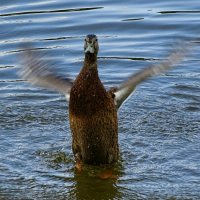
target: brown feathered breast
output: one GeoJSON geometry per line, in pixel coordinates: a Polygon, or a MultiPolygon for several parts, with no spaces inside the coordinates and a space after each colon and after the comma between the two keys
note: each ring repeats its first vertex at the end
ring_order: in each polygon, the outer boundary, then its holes
{"type": "Polygon", "coordinates": [[[88,62],[83,68],[74,83],[71,89],[70,96],[69,108],[70,120],[70,125],[72,132],[73,143],[72,144],[73,152],[76,158],[84,163],[97,165],[102,164],[109,164],[115,162],[118,158],[118,132],[117,113],[112,96],[108,93],[107,93],[98,76],[97,66],[95,65],[91,67],[88,62]]]}

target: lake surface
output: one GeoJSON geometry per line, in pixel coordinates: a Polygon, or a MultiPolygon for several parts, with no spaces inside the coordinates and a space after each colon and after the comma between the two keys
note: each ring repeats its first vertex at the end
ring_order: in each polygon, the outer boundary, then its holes
{"type": "Polygon", "coordinates": [[[1,5],[0,10],[0,199],[10,200],[53,199],[75,199],[79,200],[86,199],[177,199],[200,199],[200,75],[200,51],[198,38],[200,33],[200,4],[198,0],[183,1],[175,0],[154,1],[144,0],[113,1],[109,0],[105,1],[96,0],[92,1],[36,0],[24,0],[12,1],[0,0],[1,5]],[[76,172],[74,168],[74,160],[71,148],[71,136],[68,119],[68,105],[63,95],[37,87],[32,86],[18,76],[20,45],[24,42],[32,42],[35,48],[42,49],[56,64],[58,73],[75,78],[83,63],[83,42],[84,36],[89,33],[98,34],[100,44],[99,63],[99,74],[106,87],[117,85],[133,73],[145,67],[164,59],[170,49],[174,47],[174,43],[180,38],[187,40],[193,38],[196,45],[193,52],[176,68],[169,72],[153,78],[140,85],[134,94],[121,108],[118,114],[119,118],[119,138],[121,157],[120,161],[111,169],[115,178],[103,180],[98,177],[105,168],[86,166],[82,173],[76,172]]]}

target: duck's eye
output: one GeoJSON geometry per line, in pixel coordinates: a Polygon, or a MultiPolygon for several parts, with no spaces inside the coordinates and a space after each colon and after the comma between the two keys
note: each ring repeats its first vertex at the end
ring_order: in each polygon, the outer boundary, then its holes
{"type": "Polygon", "coordinates": [[[98,40],[99,39],[94,40],[97,42],[98,40]]]}

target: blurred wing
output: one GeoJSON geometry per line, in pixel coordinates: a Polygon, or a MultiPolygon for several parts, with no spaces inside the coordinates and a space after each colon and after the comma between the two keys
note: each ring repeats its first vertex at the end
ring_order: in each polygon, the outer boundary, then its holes
{"type": "Polygon", "coordinates": [[[171,53],[169,55],[166,60],[163,61],[159,63],[146,68],[129,77],[129,79],[123,83],[118,87],[114,93],[115,104],[117,108],[118,109],[122,104],[135,90],[137,85],[149,78],[153,76],[161,73],[172,68],[175,65],[182,61],[186,55],[186,54],[189,50],[191,46],[188,41],[178,45],[176,49],[171,53]]]}
{"type": "Polygon", "coordinates": [[[49,61],[45,61],[44,59],[44,55],[40,54],[40,53],[30,49],[31,48],[23,48],[23,50],[21,54],[21,68],[19,73],[22,78],[30,82],[31,84],[44,87],[50,89],[55,90],[66,95],[67,100],[69,100],[69,96],[72,85],[72,81],[68,78],[64,78],[60,76],[56,75],[57,74],[53,71],[53,67],[52,65],[49,61]]]}

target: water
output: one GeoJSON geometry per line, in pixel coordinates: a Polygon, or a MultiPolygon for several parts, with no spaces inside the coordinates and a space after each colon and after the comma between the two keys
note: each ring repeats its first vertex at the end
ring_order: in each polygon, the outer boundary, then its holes
{"type": "Polygon", "coordinates": [[[198,39],[200,31],[200,5],[197,0],[185,1],[147,1],[130,0],[121,2],[105,1],[66,1],[62,0],[52,1],[48,0],[10,1],[1,0],[0,17],[0,176],[0,199],[164,199],[200,199],[200,164],[199,160],[200,150],[200,67],[198,39]],[[69,74],[74,78],[80,70],[83,59],[83,37],[89,33],[94,33],[98,35],[100,44],[99,65],[100,76],[106,87],[117,85],[132,73],[164,58],[168,51],[178,38],[195,38],[196,46],[193,52],[178,68],[147,81],[138,87],[136,92],[123,106],[119,112],[119,139],[121,155],[120,161],[111,169],[114,175],[114,179],[102,180],[98,177],[104,169],[96,167],[86,166],[83,172],[79,173],[74,170],[74,160],[71,149],[71,136],[68,119],[68,106],[63,96],[54,92],[32,86],[16,75],[19,62],[20,43],[31,41],[35,48],[40,48],[48,54],[57,64],[57,71],[61,74],[69,74]]]}

